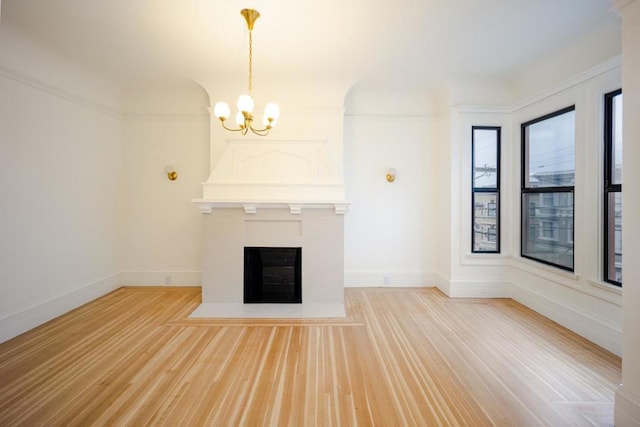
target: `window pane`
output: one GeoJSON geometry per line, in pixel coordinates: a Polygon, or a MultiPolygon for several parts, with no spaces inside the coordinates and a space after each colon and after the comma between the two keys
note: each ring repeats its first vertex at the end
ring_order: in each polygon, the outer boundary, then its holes
{"type": "Polygon", "coordinates": [[[497,230],[498,206],[498,193],[474,193],[473,239],[473,252],[496,252],[499,238],[497,230]]]}
{"type": "Polygon", "coordinates": [[[473,184],[474,188],[497,188],[497,175],[498,129],[478,129],[474,128],[473,131],[473,184]]]}
{"type": "Polygon", "coordinates": [[[611,178],[612,184],[622,184],[622,152],[623,148],[622,131],[622,94],[612,97],[612,140],[613,144],[611,154],[611,168],[612,174],[611,178]]]}
{"type": "Polygon", "coordinates": [[[622,283],[622,193],[616,192],[608,194],[608,231],[607,235],[608,241],[606,242],[607,246],[607,280],[622,283]]]}
{"type": "Polygon", "coordinates": [[[554,192],[541,194],[527,193],[523,194],[523,210],[522,255],[572,270],[573,266],[573,192],[554,192]]]}
{"type": "Polygon", "coordinates": [[[575,111],[574,110],[540,121],[525,126],[524,130],[526,163],[525,187],[532,188],[563,186],[573,186],[575,181],[575,111]]]}

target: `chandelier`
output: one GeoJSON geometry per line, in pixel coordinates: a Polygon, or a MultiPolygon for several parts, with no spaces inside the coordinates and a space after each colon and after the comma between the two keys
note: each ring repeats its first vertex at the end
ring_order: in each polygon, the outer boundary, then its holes
{"type": "Polygon", "coordinates": [[[268,135],[269,131],[276,125],[280,112],[279,106],[274,103],[267,103],[265,107],[263,119],[263,129],[258,129],[254,127],[254,102],[252,96],[253,83],[252,80],[252,32],[255,21],[260,17],[259,12],[253,9],[244,9],[240,12],[245,18],[249,32],[248,94],[244,94],[240,96],[237,102],[238,111],[235,117],[238,128],[230,128],[224,123],[230,117],[230,110],[229,105],[225,102],[217,102],[214,107],[214,114],[220,121],[224,129],[231,131],[239,131],[245,136],[250,129],[256,135],[264,136],[268,135]]]}

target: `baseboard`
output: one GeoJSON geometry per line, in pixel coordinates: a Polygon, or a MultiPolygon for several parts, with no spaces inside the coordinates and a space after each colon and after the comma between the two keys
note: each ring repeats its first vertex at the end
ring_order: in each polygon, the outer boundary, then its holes
{"type": "Polygon", "coordinates": [[[344,276],[344,287],[433,287],[436,282],[436,275],[432,273],[422,272],[369,272],[345,271],[344,276]]]}
{"type": "Polygon", "coordinates": [[[620,427],[640,426],[640,396],[630,391],[622,385],[621,385],[616,392],[615,399],[614,422],[615,426],[620,427]]]}
{"type": "Polygon", "coordinates": [[[516,284],[512,284],[512,291],[511,298],[589,340],[611,352],[619,356],[622,354],[622,331],[614,326],[587,313],[578,310],[560,301],[535,292],[530,289],[516,284]]]}
{"type": "Polygon", "coordinates": [[[122,285],[131,286],[201,286],[202,280],[202,273],[199,271],[185,271],[177,272],[158,271],[154,272],[123,272],[120,276],[120,281],[122,285]]]}
{"type": "Polygon", "coordinates": [[[447,296],[450,297],[451,290],[450,287],[450,279],[444,277],[439,275],[436,275],[435,286],[436,287],[443,293],[447,296]]]}
{"type": "Polygon", "coordinates": [[[0,342],[4,342],[70,311],[78,307],[104,295],[116,289],[120,286],[120,274],[115,274],[108,277],[82,286],[76,289],[48,299],[42,302],[33,305],[6,316],[0,320],[0,342]]]}
{"type": "Polygon", "coordinates": [[[503,281],[494,281],[460,280],[451,280],[448,285],[448,291],[447,295],[451,298],[511,298],[511,284],[503,281]]]}

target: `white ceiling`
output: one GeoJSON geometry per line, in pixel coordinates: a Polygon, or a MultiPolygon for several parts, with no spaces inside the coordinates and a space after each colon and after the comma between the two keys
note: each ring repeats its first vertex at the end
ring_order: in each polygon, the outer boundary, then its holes
{"type": "Polygon", "coordinates": [[[128,90],[139,86],[146,81],[160,81],[169,76],[184,76],[199,82],[239,75],[246,79],[248,37],[245,22],[238,12],[245,7],[257,8],[262,15],[254,28],[254,71],[256,83],[271,79],[337,80],[355,83],[364,81],[394,87],[428,88],[455,78],[507,78],[519,72],[535,60],[604,26],[621,26],[609,0],[323,0],[316,1],[300,0],[245,1],[228,0],[2,0],[1,23],[18,29],[40,43],[128,90]]]}

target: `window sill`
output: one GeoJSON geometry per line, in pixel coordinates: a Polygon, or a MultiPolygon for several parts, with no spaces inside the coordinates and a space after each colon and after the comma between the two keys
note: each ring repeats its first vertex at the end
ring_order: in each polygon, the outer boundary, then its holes
{"type": "Polygon", "coordinates": [[[600,281],[594,280],[587,280],[588,285],[590,289],[589,293],[599,298],[616,305],[621,306],[622,304],[622,288],[615,285],[600,281]]]}
{"type": "Polygon", "coordinates": [[[574,272],[567,271],[556,267],[551,266],[521,257],[515,259],[514,267],[526,272],[540,276],[553,281],[558,282],[558,276],[569,279],[573,281],[578,281],[581,277],[574,272]]]}
{"type": "Polygon", "coordinates": [[[470,252],[465,252],[462,261],[461,259],[460,265],[467,266],[504,266],[508,265],[508,262],[511,257],[507,255],[500,253],[489,252],[485,253],[478,252],[474,253],[470,252]]]}

